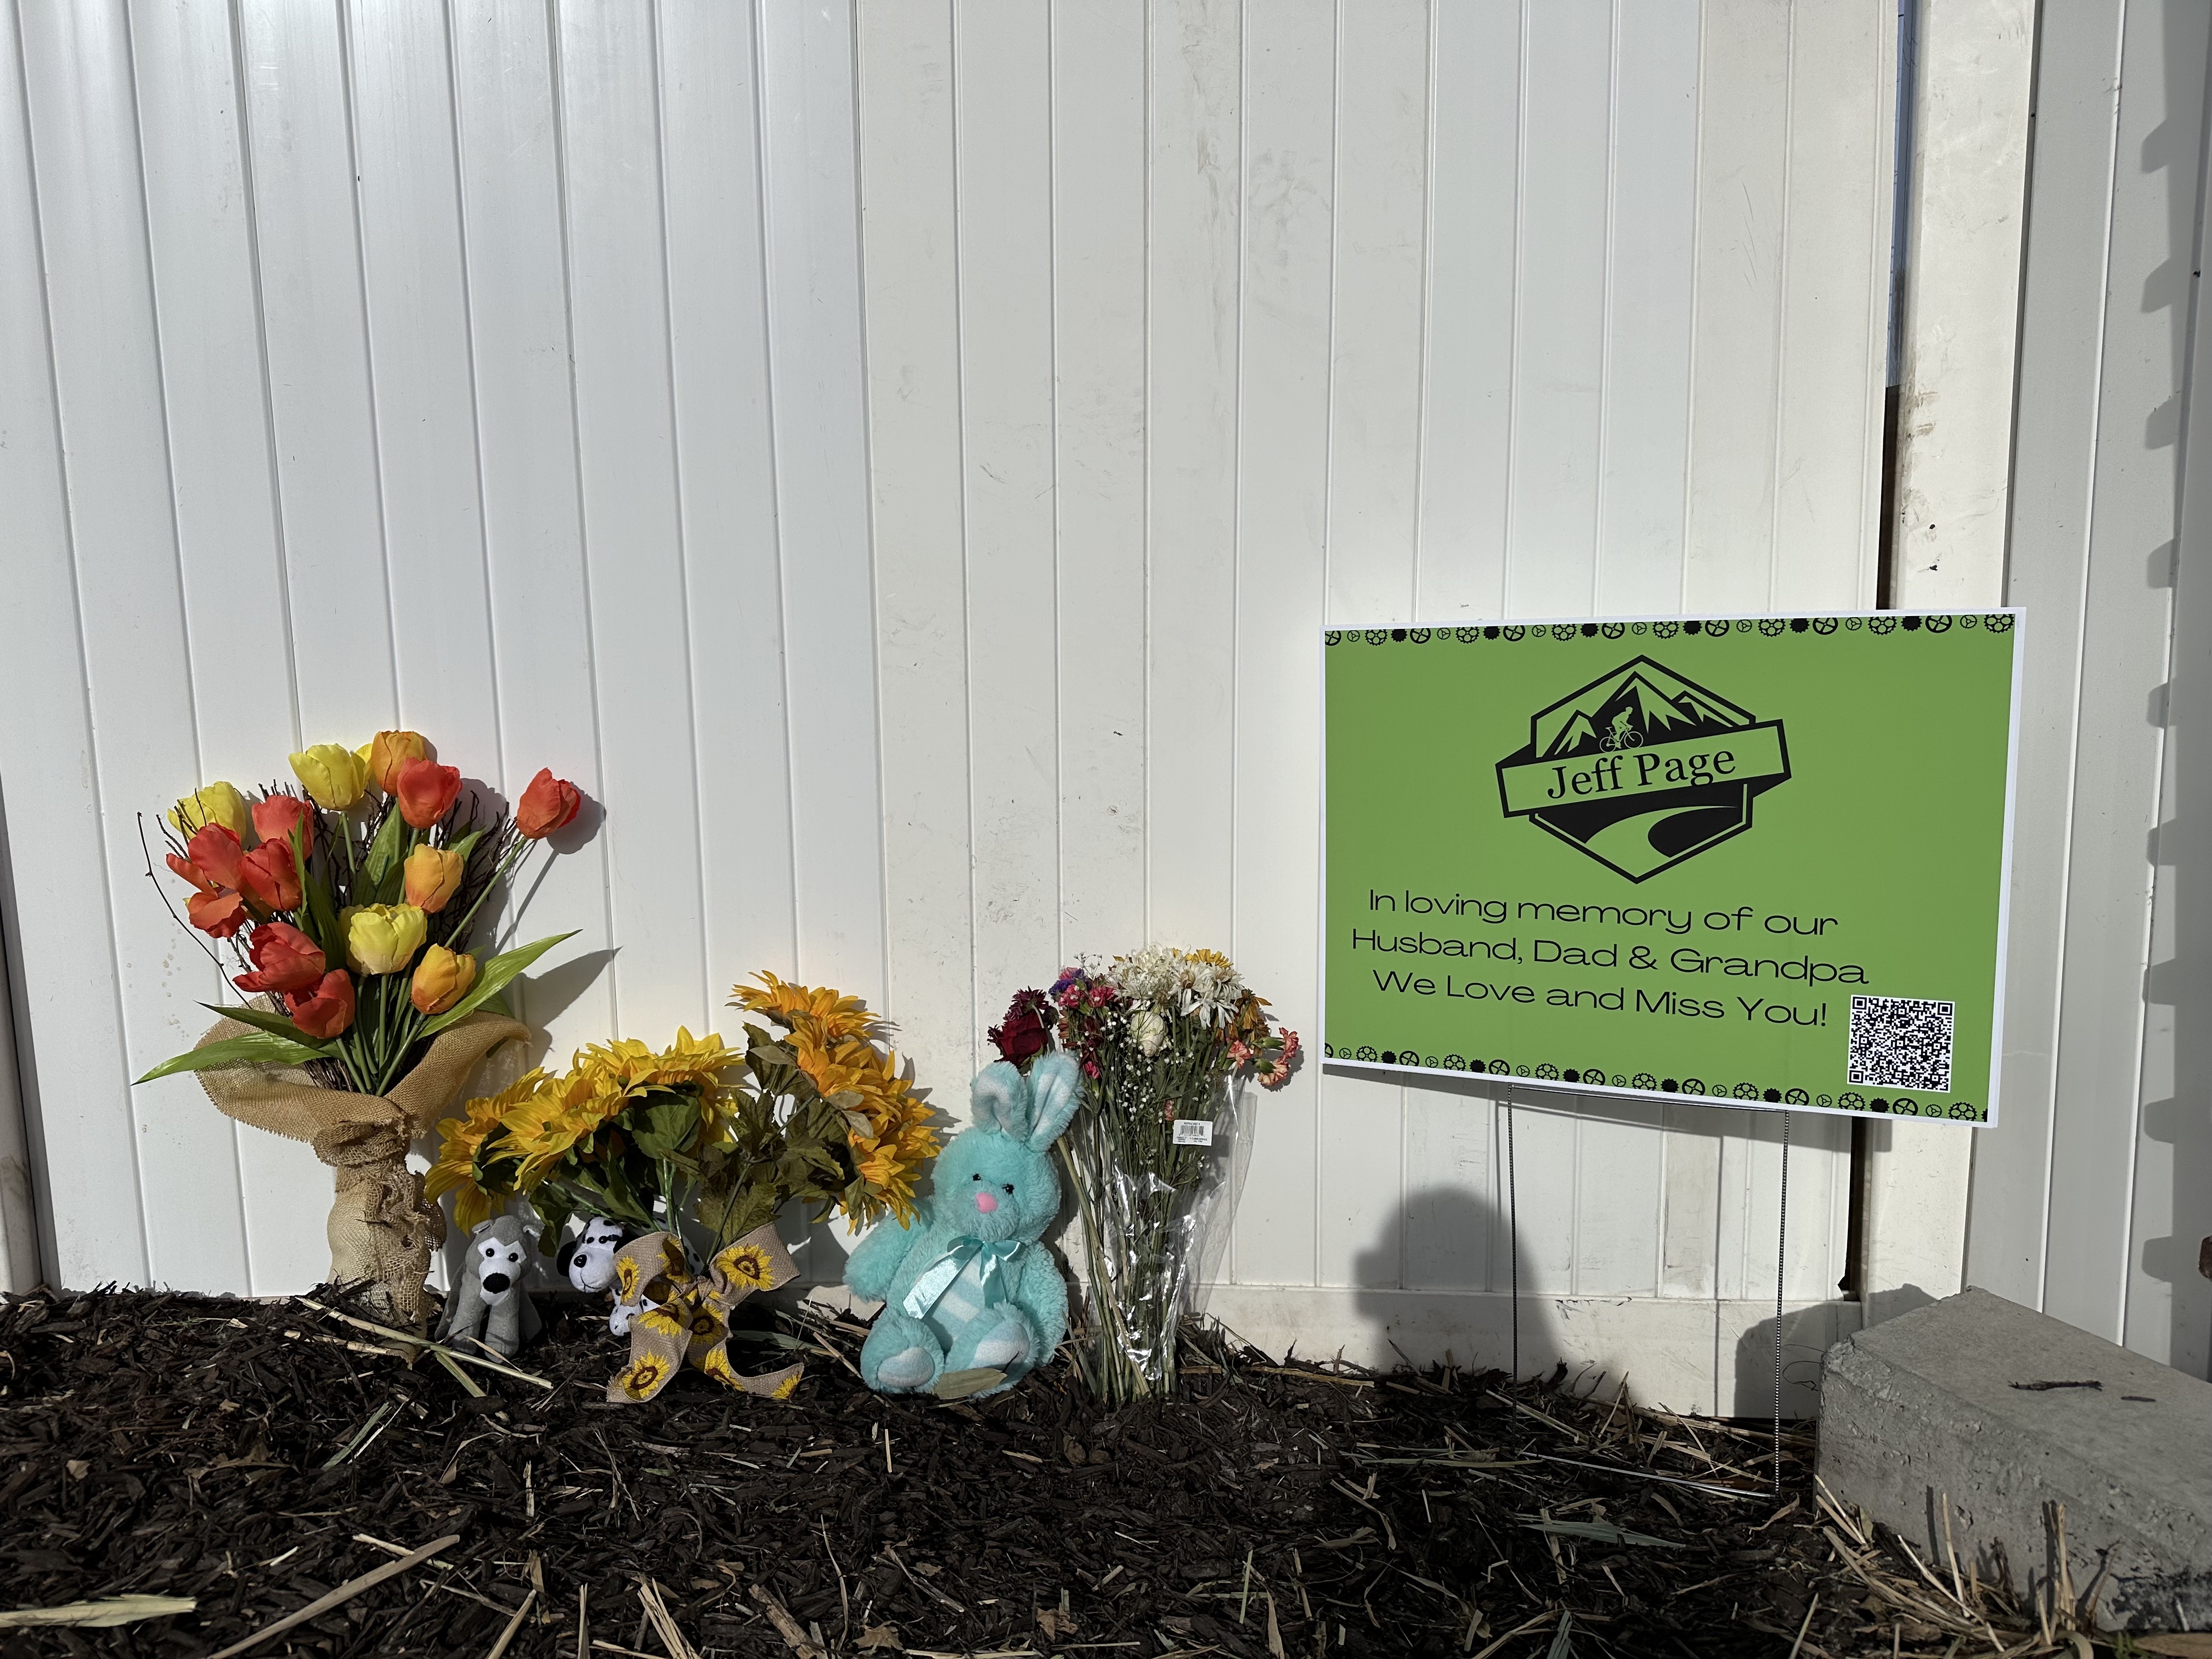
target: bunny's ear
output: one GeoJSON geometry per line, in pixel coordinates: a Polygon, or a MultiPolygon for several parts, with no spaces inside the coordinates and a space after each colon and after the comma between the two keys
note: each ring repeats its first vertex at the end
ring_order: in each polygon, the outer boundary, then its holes
{"type": "Polygon", "coordinates": [[[1026,1139],[1033,1150],[1044,1151],[1061,1134],[1080,1103],[1085,1082],[1076,1058],[1065,1051],[1056,1050],[1040,1056],[1033,1064],[1027,1080],[1034,1106],[1031,1127],[1026,1139]]]}
{"type": "Polygon", "coordinates": [[[1030,1084],[1012,1064],[1000,1060],[978,1073],[971,1085],[972,1118],[977,1128],[999,1131],[1016,1139],[1026,1138],[1031,1114],[1031,1095],[1030,1084]]]}

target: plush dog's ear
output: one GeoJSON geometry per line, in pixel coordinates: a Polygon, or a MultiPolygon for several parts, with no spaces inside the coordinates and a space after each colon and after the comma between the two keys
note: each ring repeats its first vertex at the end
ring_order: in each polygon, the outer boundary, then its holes
{"type": "Polygon", "coordinates": [[[1043,1152],[1063,1133],[1081,1102],[1085,1079],[1074,1056],[1060,1049],[1040,1056],[1033,1064],[1027,1080],[1032,1103],[1031,1124],[1025,1139],[1034,1150],[1043,1152]]]}
{"type": "Polygon", "coordinates": [[[1017,1139],[1026,1139],[1031,1117],[1031,1091],[1028,1080],[1009,1062],[999,1061],[979,1072],[970,1086],[973,1122],[978,1128],[998,1131],[1017,1139]]]}
{"type": "Polygon", "coordinates": [[[572,1238],[563,1242],[557,1253],[556,1260],[556,1272],[559,1275],[566,1278],[572,1261],[582,1242],[581,1238],[572,1238]]]}

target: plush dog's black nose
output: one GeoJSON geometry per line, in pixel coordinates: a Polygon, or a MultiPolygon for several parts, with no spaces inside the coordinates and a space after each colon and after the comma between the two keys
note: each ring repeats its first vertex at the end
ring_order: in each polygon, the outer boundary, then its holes
{"type": "Polygon", "coordinates": [[[495,1272],[483,1276],[483,1282],[484,1288],[494,1295],[501,1294],[508,1289],[513,1281],[507,1273],[495,1272]]]}

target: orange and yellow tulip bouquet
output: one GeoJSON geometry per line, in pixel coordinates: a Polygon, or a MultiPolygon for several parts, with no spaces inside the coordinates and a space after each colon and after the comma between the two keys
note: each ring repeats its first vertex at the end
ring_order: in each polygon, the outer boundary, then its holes
{"type": "Polygon", "coordinates": [[[515,975],[571,934],[557,934],[482,960],[469,948],[494,890],[517,876],[538,847],[576,817],[583,800],[574,786],[540,770],[510,815],[465,785],[458,768],[440,764],[420,733],[384,731],[358,750],[323,744],[289,757],[299,787],[270,787],[251,801],[230,783],[211,783],[178,802],[161,826],[168,868],[187,885],[184,919],[250,1004],[209,1006],[223,1021],[196,1048],[152,1069],[140,1080],[196,1071],[218,1108],[234,1118],[307,1141],[338,1172],[331,1227],[334,1279],[369,1279],[392,1311],[419,1319],[428,1310],[422,1280],[444,1222],[404,1161],[408,1145],[440,1117],[477,1062],[500,1042],[527,1034],[509,1015],[501,995],[515,975]]]}

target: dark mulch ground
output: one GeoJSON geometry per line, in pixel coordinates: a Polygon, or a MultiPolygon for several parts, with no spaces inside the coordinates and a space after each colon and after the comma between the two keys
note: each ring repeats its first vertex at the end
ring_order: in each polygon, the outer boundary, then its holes
{"type": "MultiPolygon", "coordinates": [[[[676,1651],[647,1621],[641,1597],[656,1585],[682,1640],[704,1654],[994,1651],[1141,1659],[1169,1653],[1708,1656],[1787,1654],[1817,1591],[1802,1654],[1890,1653],[1892,1623],[1861,1608],[1865,1585],[1841,1577],[1794,1441],[1779,1499],[1770,1494],[1762,1431],[1634,1412],[1613,1392],[1455,1373],[1329,1376],[1220,1344],[1192,1353],[1187,1401],[1103,1415],[1060,1365],[1001,1398],[955,1405],[871,1395],[836,1354],[818,1352],[790,1403],[738,1398],[690,1373],[645,1407],[603,1402],[620,1349],[584,1307],[562,1311],[519,1363],[554,1382],[550,1391],[480,1371],[481,1401],[427,1358],[409,1368],[365,1334],[303,1304],[114,1292],[0,1304],[0,1607],[44,1607],[132,1592],[196,1597],[197,1611],[117,1629],[0,1633],[0,1659],[35,1653],[205,1654],[261,1628],[387,1559],[450,1533],[458,1545],[254,1651],[489,1655],[515,1607],[537,1591],[508,1654],[575,1656],[581,1590],[591,1653],[676,1651]],[[1560,1459],[1746,1487],[1735,1498],[1560,1459]],[[788,1613],[798,1643],[780,1635],[763,1595],[788,1613]]],[[[811,1337],[850,1355],[854,1328],[821,1322],[811,1337]]]]}

